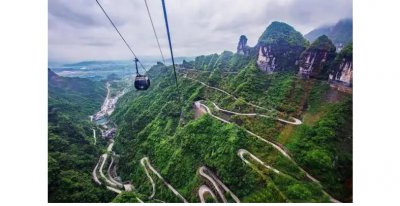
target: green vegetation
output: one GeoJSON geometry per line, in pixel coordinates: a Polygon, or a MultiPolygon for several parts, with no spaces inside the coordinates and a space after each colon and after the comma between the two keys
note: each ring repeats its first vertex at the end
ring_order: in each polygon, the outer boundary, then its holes
{"type": "MultiPolygon", "coordinates": [[[[324,190],[340,201],[352,202],[352,95],[333,90],[326,81],[298,78],[294,69],[299,69],[294,63],[309,43],[293,28],[283,23],[273,22],[260,38],[260,45],[271,45],[283,70],[269,75],[257,68],[254,47],[248,56],[226,52],[196,57],[193,61],[184,61],[178,72],[178,84],[180,91],[176,89],[172,68],[159,63],[151,68],[148,73],[153,85],[146,91],[129,91],[119,99],[115,110],[110,118],[118,125],[113,151],[118,155],[118,174],[122,180],[132,182],[135,191],[122,193],[116,196],[102,187],[95,185],[90,175],[106,142],[100,141],[98,147],[92,144],[91,124],[87,116],[97,111],[105,97],[104,83],[75,79],[67,79],[56,76],[48,79],[56,79],[55,83],[49,81],[49,202],[137,202],[141,199],[145,202],[182,202],[154,173],[150,172],[156,188],[154,198],[148,198],[152,193],[152,185],[141,163],[141,158],[148,157],[150,163],[171,186],[190,202],[199,202],[198,189],[202,184],[211,185],[208,180],[199,175],[198,168],[204,165],[213,173],[243,202],[329,202],[329,197],[324,194],[324,190]],[[231,122],[231,124],[223,123],[208,113],[194,119],[196,100],[210,108],[212,114],[231,122]],[[245,149],[265,163],[278,170],[279,174],[245,154],[246,164],[237,153],[241,149],[245,149]],[[276,121],[277,117],[288,120],[292,117],[308,120],[299,126],[289,125],[276,121]],[[258,113],[269,117],[233,115],[216,109],[213,103],[224,109],[242,113],[258,113]],[[282,147],[292,156],[294,162],[273,146],[252,135],[248,131],[255,133],[262,138],[282,147]],[[310,180],[301,168],[319,180],[321,185],[310,180]],[[72,81],[81,86],[68,87],[72,81]],[[219,88],[223,91],[208,87],[203,84],[219,88]]],[[[331,52],[334,47],[326,36],[322,36],[311,45],[309,49],[326,49],[331,52]]],[[[130,84],[123,81],[111,85],[119,90],[130,84]]],[[[352,48],[345,48],[342,55],[346,55],[352,48]]],[[[206,202],[214,202],[207,195],[206,202]]],[[[234,201],[227,195],[228,202],[234,201]]]]}
{"type": "Polygon", "coordinates": [[[139,200],[136,198],[143,198],[142,195],[137,194],[133,192],[123,192],[117,195],[112,201],[112,203],[128,203],[126,202],[133,203],[139,203],[139,200]]]}
{"type": "Polygon", "coordinates": [[[296,31],[293,27],[287,24],[282,22],[279,22],[273,21],[267,28],[260,37],[258,42],[262,44],[278,44],[282,42],[285,42],[291,46],[307,46],[308,42],[307,41],[300,32],[296,31]]]}
{"type": "Polygon", "coordinates": [[[352,102],[350,98],[346,98],[342,102],[328,106],[327,110],[323,117],[313,125],[302,125],[297,128],[294,133],[290,143],[288,143],[288,147],[298,162],[319,179],[323,184],[334,196],[351,201],[351,199],[347,199],[351,196],[352,170],[352,102]]]}
{"type": "Polygon", "coordinates": [[[301,54],[300,59],[300,65],[305,65],[305,61],[310,57],[315,58],[318,63],[314,63],[314,68],[311,74],[312,77],[315,78],[319,79],[324,80],[328,79],[328,76],[331,68],[333,68],[333,62],[336,56],[336,48],[334,44],[332,42],[326,35],[323,35],[319,37],[301,54]]]}
{"type": "MultiPolygon", "coordinates": [[[[284,201],[305,202],[325,202],[329,199],[322,193],[320,187],[308,179],[298,167],[271,146],[245,133],[243,127],[272,141],[278,141],[278,137],[283,125],[271,119],[236,116],[230,116],[214,110],[211,101],[216,103],[221,107],[240,112],[258,112],[269,114],[266,110],[254,108],[244,102],[249,101],[267,107],[281,109],[276,115],[303,112],[307,103],[323,111],[324,97],[328,91],[325,86],[311,80],[298,80],[293,73],[279,73],[272,75],[266,75],[257,69],[254,62],[246,58],[236,63],[246,65],[239,73],[229,74],[224,73],[230,69],[217,66],[220,60],[213,61],[224,55],[210,55],[197,58],[191,62],[185,62],[186,65],[196,65],[201,68],[197,71],[187,70],[186,75],[225,90],[240,98],[236,100],[226,94],[204,86],[197,82],[180,76],[179,86],[182,90],[182,104],[183,112],[181,117],[179,103],[170,66],[167,70],[161,64],[152,68],[149,73],[156,84],[147,92],[128,92],[120,101],[112,117],[119,126],[114,149],[120,156],[119,174],[125,179],[131,180],[135,186],[137,193],[149,196],[151,192],[151,185],[140,163],[140,158],[149,157],[151,163],[171,185],[175,188],[190,202],[198,202],[197,191],[200,185],[206,183],[196,172],[200,166],[208,166],[243,202],[280,202],[284,201]],[[261,159],[289,176],[278,176],[258,164],[257,169],[244,164],[236,153],[241,147],[246,149],[261,159]],[[202,99],[210,101],[203,101],[215,114],[236,123],[232,125],[225,124],[207,115],[193,121],[193,102],[202,99]]],[[[155,175],[151,175],[156,181],[156,198],[168,202],[181,202],[155,175]]],[[[311,151],[306,154],[312,159],[324,155],[319,151],[311,151]]],[[[297,160],[297,151],[290,146],[290,150],[297,160]]],[[[225,58],[228,62],[237,57],[233,55],[225,58]]],[[[323,158],[318,158],[322,166],[327,164],[323,158]]],[[[297,139],[290,137],[291,142],[297,139]]],[[[331,124],[326,127],[333,129],[331,124]]],[[[338,174],[330,173],[333,177],[338,174]]]]}
{"type": "Polygon", "coordinates": [[[296,62],[299,58],[302,52],[309,46],[309,42],[302,36],[302,34],[289,25],[281,22],[272,22],[263,33],[260,37],[257,46],[251,50],[253,50],[252,55],[257,55],[261,46],[266,49],[270,50],[274,58],[275,56],[276,71],[282,71],[297,72],[298,68],[296,65],[296,62]]]}
{"type": "Polygon", "coordinates": [[[330,39],[325,35],[323,35],[319,37],[310,45],[309,49],[314,50],[323,50],[329,52],[329,53],[334,52],[335,52],[336,49],[334,45],[330,39]]]}
{"type": "Polygon", "coordinates": [[[106,202],[111,200],[115,196],[104,188],[97,185],[92,181],[91,173],[99,157],[100,149],[106,142],[98,141],[98,146],[93,145],[93,136],[92,127],[88,117],[99,109],[105,97],[105,91],[104,84],[83,79],[77,78],[69,78],[61,77],[49,70],[49,74],[48,127],[48,202],[106,202]]]}
{"type": "Polygon", "coordinates": [[[81,78],[68,78],[59,76],[49,69],[48,72],[48,95],[49,107],[48,105],[49,114],[52,114],[61,111],[77,119],[88,119],[90,115],[97,111],[104,100],[106,93],[106,89],[103,82],[95,82],[87,79],[81,78]]]}
{"type": "Polygon", "coordinates": [[[335,63],[334,68],[338,68],[340,63],[344,58],[347,61],[352,61],[353,55],[353,46],[351,42],[350,44],[346,45],[339,53],[335,59],[335,63]]]}

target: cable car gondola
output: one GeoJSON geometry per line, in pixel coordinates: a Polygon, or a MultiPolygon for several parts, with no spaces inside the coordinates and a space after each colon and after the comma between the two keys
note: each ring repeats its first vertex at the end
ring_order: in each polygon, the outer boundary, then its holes
{"type": "Polygon", "coordinates": [[[150,84],[150,80],[146,74],[142,75],[139,73],[138,68],[137,62],[139,61],[136,57],[135,59],[136,73],[135,82],[134,80],[134,85],[137,90],[147,90],[149,88],[150,84]]]}

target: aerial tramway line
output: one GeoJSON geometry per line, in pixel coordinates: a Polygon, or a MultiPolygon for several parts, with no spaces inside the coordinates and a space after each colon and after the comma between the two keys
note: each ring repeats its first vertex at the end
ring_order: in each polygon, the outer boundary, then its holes
{"type": "MultiPolygon", "coordinates": [[[[112,25],[132,54],[134,58],[136,73],[135,82],[134,80],[134,85],[137,90],[147,90],[150,86],[150,79],[147,74],[147,70],[139,60],[136,55],[133,51],[131,47],[127,42],[123,36],[113,22],[107,13],[98,0],[96,0],[96,2],[112,25]],[[145,72],[143,73],[145,74],[140,74],[138,67],[138,63],[145,72]]],[[[172,47],[171,39],[170,35],[166,9],[164,0],[161,0],[162,2],[163,11],[165,22],[168,38],[169,46],[175,78],[176,88],[177,89],[179,94],[180,94],[177,78],[175,64],[172,47]]],[[[149,18],[152,26],[154,35],[156,39],[159,50],[164,64],[165,64],[165,59],[163,54],[161,48],[157,34],[151,16],[149,8],[147,4],[147,0],[144,0],[149,18]]]]}

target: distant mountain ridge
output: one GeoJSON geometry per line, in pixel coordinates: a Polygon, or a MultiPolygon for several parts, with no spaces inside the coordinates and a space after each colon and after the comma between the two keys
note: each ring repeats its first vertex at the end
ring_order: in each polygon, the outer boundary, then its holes
{"type": "MultiPolygon", "coordinates": [[[[64,67],[87,66],[99,64],[127,64],[133,62],[133,60],[90,60],[88,61],[82,61],[74,63],[70,63],[62,64],[64,67]]],[[[156,64],[157,61],[161,61],[163,60],[159,57],[144,57],[140,58],[141,62],[146,63],[146,64],[151,63],[152,65],[156,64]]],[[[192,56],[177,56],[179,57],[174,57],[174,59],[176,63],[180,63],[184,60],[188,61],[192,60],[196,57],[192,56]]],[[[167,63],[170,62],[171,62],[171,59],[170,58],[166,58],[167,63]]],[[[49,64],[51,63],[53,62],[49,62],[49,64]]]]}
{"type": "Polygon", "coordinates": [[[316,40],[319,36],[324,35],[328,36],[333,42],[336,45],[340,45],[344,46],[351,42],[352,42],[353,28],[353,23],[352,19],[342,19],[334,25],[323,26],[315,29],[304,35],[305,38],[312,42],[312,41],[316,40]]]}
{"type": "Polygon", "coordinates": [[[52,71],[53,70],[48,69],[48,78],[49,110],[49,114],[53,114],[51,111],[55,110],[64,112],[68,112],[72,114],[77,117],[86,117],[91,114],[95,112],[101,105],[104,99],[106,94],[106,90],[103,82],[96,81],[92,81],[88,79],[75,77],[74,78],[64,77],[58,75],[52,71]],[[84,103],[85,107],[82,106],[84,103]]]}

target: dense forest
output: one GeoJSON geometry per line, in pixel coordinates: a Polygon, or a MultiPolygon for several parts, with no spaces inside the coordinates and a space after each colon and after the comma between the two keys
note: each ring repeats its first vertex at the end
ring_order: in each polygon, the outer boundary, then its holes
{"type": "Polygon", "coordinates": [[[48,72],[48,89],[49,91],[48,102],[48,198],[49,202],[107,202],[111,201],[114,195],[105,189],[94,184],[91,173],[101,151],[101,148],[105,147],[106,142],[104,141],[96,145],[93,144],[93,134],[92,130],[93,126],[89,119],[89,115],[95,113],[101,105],[105,97],[106,92],[104,83],[100,82],[95,82],[81,78],[76,78],[60,77],[49,69],[48,72]]]}
{"type": "Polygon", "coordinates": [[[182,202],[182,200],[169,186],[173,187],[187,202],[200,202],[200,186],[206,186],[219,196],[215,199],[210,193],[204,193],[206,202],[238,202],[293,202],[329,202],[335,200],[352,202],[352,93],[340,91],[330,85],[327,78],[329,72],[336,71],[342,58],[349,59],[352,55],[351,44],[339,53],[335,53],[335,47],[326,35],[309,42],[291,26],[281,22],[273,22],[263,33],[254,47],[248,47],[249,52],[244,55],[227,51],[217,54],[203,55],[177,65],[178,85],[175,85],[172,67],[159,63],[151,68],[148,73],[153,82],[148,91],[129,91],[120,98],[110,118],[118,127],[113,150],[118,156],[118,174],[120,178],[131,182],[135,189],[116,195],[102,187],[96,186],[90,178],[90,174],[106,144],[105,141],[95,147],[92,143],[92,124],[87,117],[99,109],[105,94],[104,82],[91,82],[81,79],[69,79],[57,76],[49,70],[49,201],[54,202],[139,202],[182,202]],[[302,78],[297,73],[299,68],[298,61],[316,52],[326,52],[327,58],[319,65],[322,69],[317,78],[302,78]],[[278,70],[269,75],[258,67],[260,49],[271,48],[269,54],[276,60],[278,70]],[[205,168],[230,190],[220,194],[215,184],[203,175],[200,168],[205,168]],[[159,173],[149,173],[143,163],[146,158],[159,173]],[[66,81],[74,82],[74,87],[60,86],[66,81]]]}
{"type": "MultiPolygon", "coordinates": [[[[196,191],[200,185],[206,183],[196,172],[197,168],[206,165],[244,202],[326,202],[329,198],[322,193],[322,189],[342,201],[351,201],[352,159],[352,107],[351,94],[341,93],[329,87],[328,82],[314,79],[302,79],[297,76],[294,69],[267,75],[258,69],[255,63],[255,57],[223,52],[224,53],[200,56],[193,61],[184,61],[179,70],[179,86],[182,97],[181,103],[173,81],[171,67],[166,68],[161,64],[153,67],[149,73],[156,83],[149,91],[141,93],[132,91],[122,98],[113,117],[119,126],[115,149],[121,155],[119,173],[126,179],[130,179],[136,184],[137,194],[151,194],[151,186],[139,162],[142,157],[147,156],[163,176],[185,197],[191,202],[199,201],[196,191]],[[213,103],[231,111],[247,113],[255,112],[277,117],[287,118],[291,116],[304,117],[304,123],[300,126],[287,125],[273,119],[224,114],[213,109],[213,113],[235,124],[224,124],[208,114],[194,120],[193,102],[200,100],[211,108],[213,103]],[[275,175],[264,168],[252,168],[243,163],[237,153],[242,147],[288,176],[275,175]],[[286,158],[269,145],[259,141],[244,131],[244,129],[254,132],[264,138],[286,147],[294,158],[295,163],[286,158]],[[296,166],[298,164],[320,181],[321,186],[307,179],[305,173],[296,166]],[[198,81],[222,89],[233,95],[231,96],[205,86],[198,81]],[[247,102],[271,109],[267,110],[250,106],[247,102]]],[[[267,28],[261,39],[263,45],[265,38],[277,38],[300,42],[307,40],[296,40],[298,33],[286,31],[293,28],[278,25],[267,28]],[[286,35],[279,36],[280,32],[286,35]]],[[[158,181],[156,198],[174,202],[180,201],[162,183],[158,181]]],[[[323,43],[330,40],[325,36],[312,44],[312,48],[332,50],[323,43]]]]}

